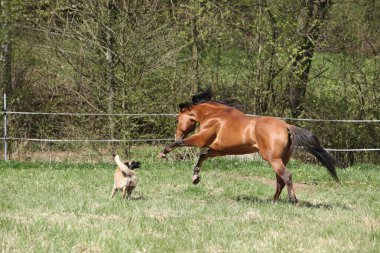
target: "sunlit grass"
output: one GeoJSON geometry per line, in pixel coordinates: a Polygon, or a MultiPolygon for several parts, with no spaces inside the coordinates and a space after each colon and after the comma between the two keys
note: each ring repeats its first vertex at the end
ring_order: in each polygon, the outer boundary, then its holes
{"type": "Polygon", "coordinates": [[[277,205],[272,205],[271,200],[274,193],[274,174],[266,163],[259,161],[244,161],[224,159],[215,159],[204,162],[201,184],[195,186],[191,185],[192,161],[161,161],[150,159],[142,160],[143,166],[138,172],[139,183],[130,200],[123,200],[119,194],[110,200],[114,164],[83,164],[27,162],[0,162],[0,242],[2,252],[232,252],[378,252],[380,236],[380,167],[375,165],[358,165],[338,172],[343,182],[336,185],[323,167],[293,162],[288,166],[293,174],[297,196],[301,201],[300,207],[296,207],[287,202],[286,189],[277,205]]]}

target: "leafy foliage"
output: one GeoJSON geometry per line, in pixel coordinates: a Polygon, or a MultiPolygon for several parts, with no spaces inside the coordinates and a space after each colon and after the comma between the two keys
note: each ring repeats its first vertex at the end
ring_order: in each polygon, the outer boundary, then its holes
{"type": "MultiPolygon", "coordinates": [[[[12,60],[10,85],[6,75],[2,76],[2,91],[11,89],[10,109],[16,111],[77,112],[104,113],[176,113],[178,104],[187,101],[199,89],[211,85],[218,99],[239,99],[244,105],[247,113],[288,117],[300,117],[334,119],[380,119],[379,63],[378,54],[380,46],[378,1],[355,0],[343,1],[283,1],[261,0],[231,1],[195,0],[181,1],[70,1],[39,1],[11,1],[9,13],[3,12],[1,21],[2,27],[1,40],[4,44],[4,28],[11,30],[12,60]],[[5,23],[6,14],[11,22],[5,23]]],[[[97,118],[28,116],[10,118],[10,135],[16,137],[98,139],[110,138],[121,139],[149,136],[172,136],[174,124],[171,118],[165,119],[119,117],[97,118]]],[[[380,140],[378,124],[305,124],[307,128],[318,134],[328,148],[378,148],[380,140]]],[[[352,163],[363,155],[351,153],[342,156],[346,163],[352,163]]],[[[364,160],[379,161],[379,153],[368,156],[364,160]]]]}

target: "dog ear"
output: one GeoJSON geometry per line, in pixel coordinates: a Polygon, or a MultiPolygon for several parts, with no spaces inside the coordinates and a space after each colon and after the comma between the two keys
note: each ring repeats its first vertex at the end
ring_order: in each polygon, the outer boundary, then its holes
{"type": "Polygon", "coordinates": [[[140,162],[136,161],[129,161],[129,164],[127,165],[130,170],[133,170],[137,168],[140,168],[140,162]]]}
{"type": "Polygon", "coordinates": [[[130,169],[131,167],[131,163],[132,162],[128,161],[123,163],[130,169]]]}

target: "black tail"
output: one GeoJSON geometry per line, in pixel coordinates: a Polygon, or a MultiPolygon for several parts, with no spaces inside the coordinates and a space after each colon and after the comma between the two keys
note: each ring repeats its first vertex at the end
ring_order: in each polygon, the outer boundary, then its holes
{"type": "Polygon", "coordinates": [[[328,170],[330,174],[335,180],[335,181],[340,182],[335,169],[336,162],[334,158],[322,147],[318,138],[314,134],[307,130],[302,128],[291,125],[289,125],[288,128],[290,132],[292,142],[292,146],[300,146],[304,147],[307,151],[315,156],[328,170]]]}

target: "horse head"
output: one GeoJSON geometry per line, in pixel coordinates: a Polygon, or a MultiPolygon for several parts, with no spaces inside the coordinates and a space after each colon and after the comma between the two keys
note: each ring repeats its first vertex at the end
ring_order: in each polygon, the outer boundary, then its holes
{"type": "Polygon", "coordinates": [[[192,132],[196,129],[196,125],[197,121],[196,122],[196,117],[193,111],[192,112],[193,106],[189,103],[182,103],[180,104],[179,105],[180,111],[177,116],[176,121],[177,119],[177,126],[175,135],[175,139],[178,140],[185,138],[192,132]]]}
{"type": "Polygon", "coordinates": [[[192,132],[196,129],[196,124],[198,120],[194,111],[194,106],[210,101],[213,95],[211,89],[211,87],[207,87],[205,90],[200,92],[192,97],[192,102],[188,102],[179,104],[180,111],[177,116],[177,127],[175,135],[175,139],[178,140],[185,138],[192,132]]]}

